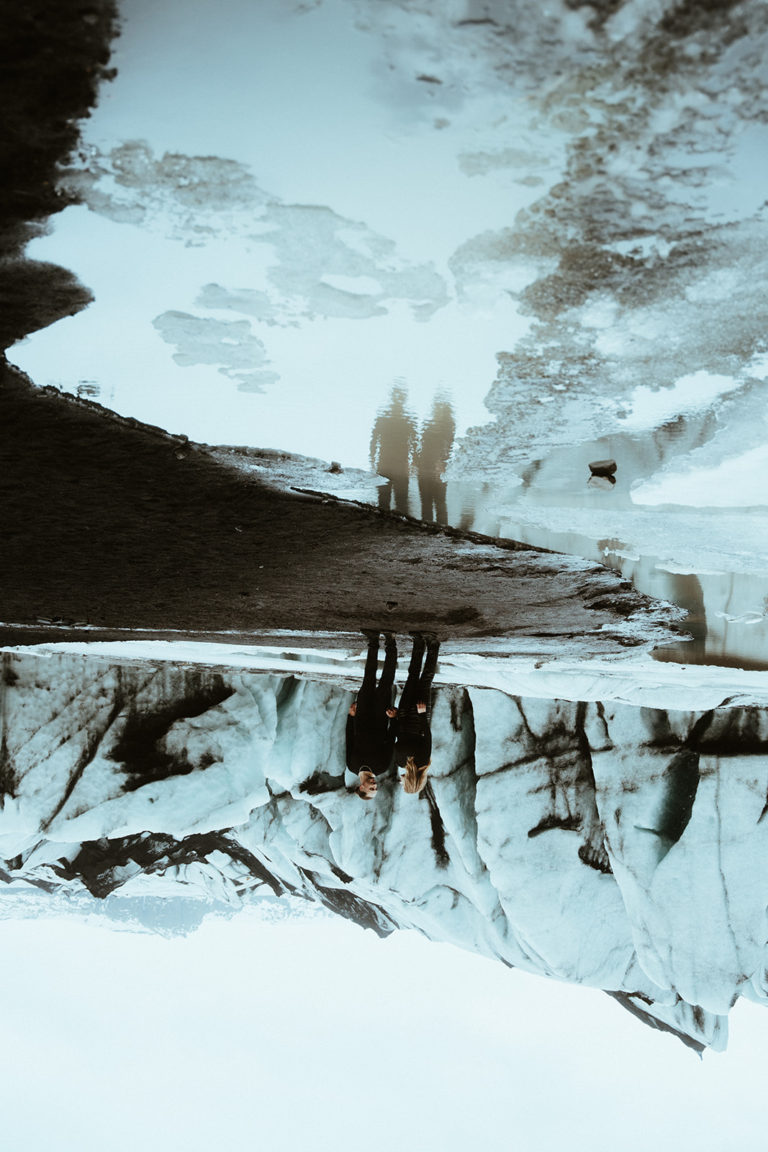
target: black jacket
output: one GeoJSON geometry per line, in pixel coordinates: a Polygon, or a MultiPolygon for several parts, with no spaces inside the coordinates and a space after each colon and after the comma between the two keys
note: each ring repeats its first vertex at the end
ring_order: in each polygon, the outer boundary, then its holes
{"type": "Polygon", "coordinates": [[[412,756],[417,767],[424,767],[430,763],[432,742],[429,716],[427,712],[419,713],[414,709],[409,711],[404,715],[399,713],[393,723],[394,732],[396,737],[395,758],[398,767],[405,767],[407,758],[412,756]]]}
{"type": "Polygon", "coordinates": [[[376,775],[386,772],[392,767],[394,751],[394,735],[390,721],[384,729],[380,727],[373,728],[368,724],[360,722],[357,716],[348,716],[346,727],[346,766],[355,774],[366,768],[376,775]]]}

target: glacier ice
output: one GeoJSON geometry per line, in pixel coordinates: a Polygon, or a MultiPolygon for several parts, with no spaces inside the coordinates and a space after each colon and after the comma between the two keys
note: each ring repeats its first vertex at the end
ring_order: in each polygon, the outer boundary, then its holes
{"type": "Polygon", "coordinates": [[[758,695],[677,711],[614,699],[581,701],[464,685],[457,669],[445,671],[435,692],[431,784],[421,800],[407,795],[390,779],[368,805],[344,785],[344,724],[356,680],[350,674],[316,675],[316,664],[297,665],[295,675],[212,664],[88,655],[53,650],[3,652],[2,723],[1,901],[27,915],[29,892],[42,888],[56,899],[107,898],[206,900],[234,908],[265,896],[312,901],[384,934],[407,927],[531,972],[608,990],[644,1019],[667,1027],[695,1046],[725,1046],[728,1010],[739,995],[760,1003],[766,999],[765,893],[768,886],[768,709],[758,695]]]}

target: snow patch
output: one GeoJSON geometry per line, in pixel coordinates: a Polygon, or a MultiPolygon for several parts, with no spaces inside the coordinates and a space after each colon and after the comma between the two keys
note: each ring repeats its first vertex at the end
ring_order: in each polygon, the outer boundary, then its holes
{"type": "Polygon", "coordinates": [[[628,429],[652,428],[687,411],[705,407],[720,397],[740,387],[743,381],[727,376],[714,374],[703,370],[679,378],[670,388],[653,388],[643,385],[636,387],[629,398],[627,414],[621,422],[628,429]]]}
{"type": "Polygon", "coordinates": [[[768,486],[760,483],[758,478],[768,476],[768,445],[752,449],[737,457],[725,460],[717,466],[706,469],[691,469],[685,472],[667,473],[640,483],[631,489],[631,498],[634,504],[651,506],[668,505],[684,505],[703,508],[747,508],[768,505],[768,486]]]}

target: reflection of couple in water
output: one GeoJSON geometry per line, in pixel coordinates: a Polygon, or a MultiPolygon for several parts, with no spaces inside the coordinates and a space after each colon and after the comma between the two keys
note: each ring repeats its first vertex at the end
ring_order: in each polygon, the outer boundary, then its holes
{"type": "Polygon", "coordinates": [[[350,707],[346,730],[346,763],[349,770],[360,778],[357,793],[364,799],[372,799],[377,793],[377,777],[389,772],[394,762],[403,771],[402,782],[404,791],[414,794],[421,792],[426,785],[431,756],[431,734],[430,729],[432,681],[436,670],[439,642],[433,637],[415,633],[407,678],[397,709],[393,705],[393,692],[397,658],[396,640],[391,633],[385,633],[385,661],[377,683],[379,632],[367,632],[368,648],[363,681],[356,700],[350,707]]]}
{"type": "Polygon", "coordinates": [[[405,388],[394,386],[389,404],[377,417],[371,434],[370,457],[372,469],[385,479],[378,491],[379,507],[387,512],[392,504],[398,514],[407,515],[409,478],[414,469],[417,476],[421,507],[421,517],[423,521],[445,523],[447,519],[445,470],[452,450],[455,433],[455,423],[451,403],[442,395],[434,399],[431,414],[418,435],[416,422],[406,406],[407,396],[405,388]]]}

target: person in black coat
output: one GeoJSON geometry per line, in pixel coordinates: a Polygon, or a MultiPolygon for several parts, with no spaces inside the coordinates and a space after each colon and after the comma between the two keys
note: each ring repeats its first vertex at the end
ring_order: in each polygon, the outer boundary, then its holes
{"type": "Polygon", "coordinates": [[[396,740],[395,747],[395,761],[399,768],[404,768],[403,785],[405,792],[420,793],[427,783],[427,774],[431,761],[431,691],[439,650],[439,642],[433,636],[426,640],[420,633],[415,633],[407,679],[399,702],[393,727],[396,740]]]}
{"type": "Polygon", "coordinates": [[[371,799],[377,792],[377,776],[392,770],[395,738],[391,723],[397,712],[391,707],[397,658],[396,640],[391,633],[385,633],[385,661],[377,684],[379,632],[367,633],[368,647],[364,676],[356,701],[350,706],[346,727],[346,764],[348,769],[359,777],[357,792],[363,799],[371,799]]]}

